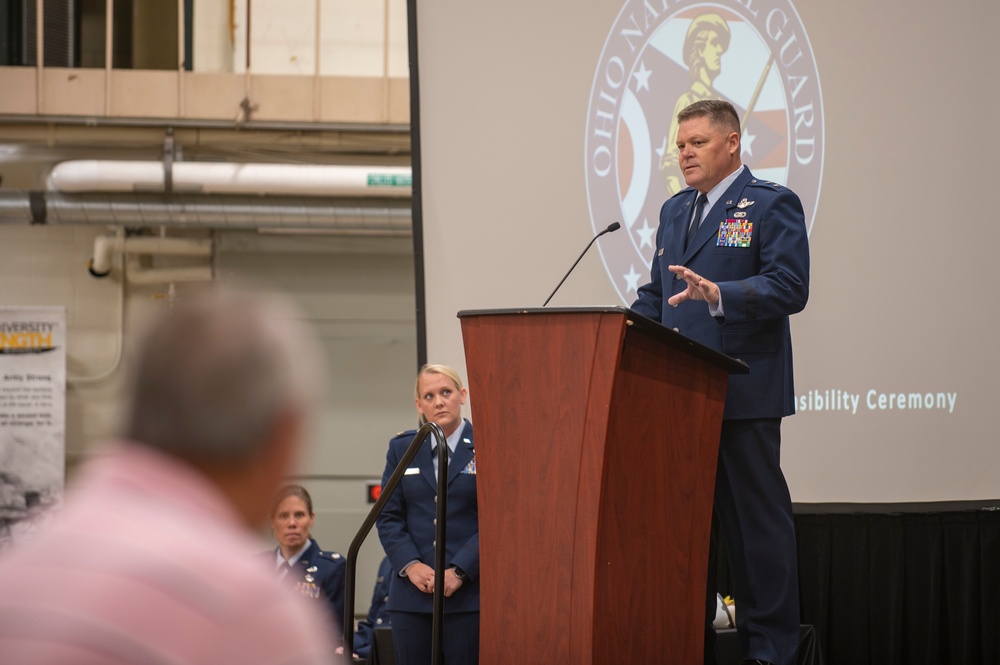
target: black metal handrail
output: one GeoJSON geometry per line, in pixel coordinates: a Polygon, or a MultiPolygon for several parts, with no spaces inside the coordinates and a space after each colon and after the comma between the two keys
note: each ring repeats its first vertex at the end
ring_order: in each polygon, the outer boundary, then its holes
{"type": "Polygon", "coordinates": [[[439,665],[443,664],[443,626],[446,518],[448,460],[447,441],[442,429],[435,423],[427,423],[420,428],[387,482],[382,488],[379,498],[373,506],[355,536],[348,551],[345,574],[345,589],[344,654],[349,660],[353,656],[353,619],[348,620],[348,616],[353,617],[354,612],[357,558],[361,547],[419,449],[428,436],[432,434],[437,441],[438,467],[438,480],[436,510],[436,530],[434,567],[435,577],[432,624],[432,663],[439,665]]]}

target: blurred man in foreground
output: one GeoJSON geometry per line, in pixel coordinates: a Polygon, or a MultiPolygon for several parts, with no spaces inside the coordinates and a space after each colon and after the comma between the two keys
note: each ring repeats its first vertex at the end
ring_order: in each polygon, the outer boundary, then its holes
{"type": "Polygon", "coordinates": [[[302,316],[281,297],[215,294],[194,299],[156,320],[133,361],[123,441],[89,464],[66,500],[66,509],[51,529],[0,561],[0,661],[25,664],[218,663],[329,663],[337,661],[325,621],[249,555],[261,546],[252,531],[267,519],[273,493],[289,470],[300,448],[305,421],[321,383],[316,342],[299,322],[302,316]]]}

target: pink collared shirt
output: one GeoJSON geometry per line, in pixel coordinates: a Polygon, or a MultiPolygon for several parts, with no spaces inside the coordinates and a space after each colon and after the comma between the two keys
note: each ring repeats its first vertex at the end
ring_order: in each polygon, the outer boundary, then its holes
{"type": "Polygon", "coordinates": [[[253,554],[262,546],[216,489],[191,467],[143,446],[127,444],[90,464],[65,502],[66,508],[49,530],[0,559],[0,662],[26,664],[118,665],[126,663],[219,665],[223,663],[282,665],[338,662],[326,627],[327,619],[277,581],[253,554]]]}

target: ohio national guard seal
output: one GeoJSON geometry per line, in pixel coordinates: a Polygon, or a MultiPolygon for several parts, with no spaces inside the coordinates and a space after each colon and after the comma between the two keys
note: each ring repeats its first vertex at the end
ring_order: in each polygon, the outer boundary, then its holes
{"type": "Polygon", "coordinates": [[[585,147],[586,180],[591,222],[594,234],[618,219],[628,231],[598,245],[608,274],[624,304],[634,301],[637,288],[648,280],[661,204],[686,186],[677,164],[676,113],[691,103],[705,98],[721,98],[733,103],[742,119],[742,160],[759,179],[785,184],[801,197],[810,233],[819,198],[823,166],[824,134],[822,97],[815,59],[804,27],[790,0],[722,0],[714,3],[665,0],[629,0],[623,7],[609,33],[596,69],[589,102],[585,147]]]}

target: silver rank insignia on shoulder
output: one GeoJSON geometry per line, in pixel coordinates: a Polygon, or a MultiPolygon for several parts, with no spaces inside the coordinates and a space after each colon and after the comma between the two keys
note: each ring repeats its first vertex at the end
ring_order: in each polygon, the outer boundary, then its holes
{"type": "Polygon", "coordinates": [[[743,209],[753,205],[756,201],[750,201],[749,202],[747,198],[743,198],[737,205],[738,208],[743,209]]]}

